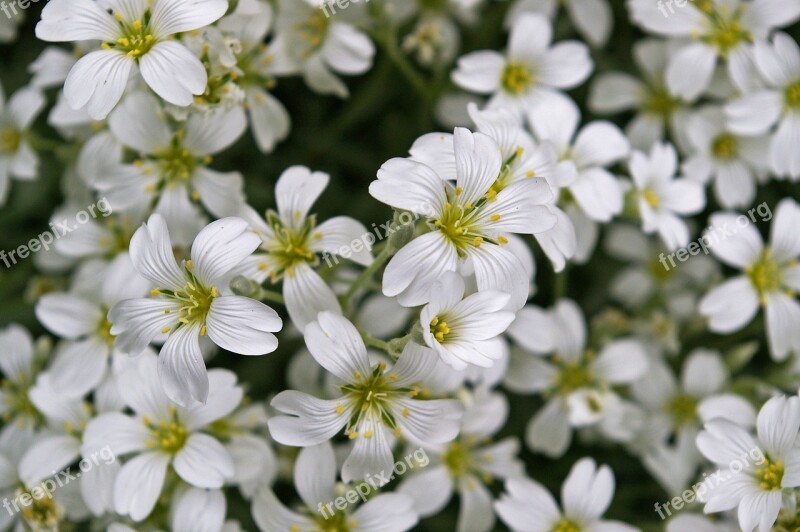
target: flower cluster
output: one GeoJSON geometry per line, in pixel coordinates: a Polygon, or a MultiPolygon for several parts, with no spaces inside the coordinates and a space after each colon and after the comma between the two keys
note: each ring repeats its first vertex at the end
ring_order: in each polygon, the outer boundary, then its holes
{"type": "MultiPolygon", "coordinates": [[[[629,532],[656,524],[669,530],[800,531],[800,203],[800,48],[788,29],[800,19],[800,0],[698,0],[690,2],[579,0],[516,0],[509,6],[486,0],[375,0],[343,4],[317,0],[51,0],[41,6],[34,37],[50,43],[27,69],[31,81],[0,101],[0,207],[10,211],[29,188],[56,181],[64,202],[52,211],[51,226],[101,199],[112,208],[75,228],[33,258],[41,274],[27,284],[31,313],[0,329],[0,530],[108,529],[231,532],[254,526],[266,532],[400,532],[414,528],[474,532],[629,532]],[[326,170],[330,161],[313,151],[370,113],[386,82],[408,87],[425,126],[395,137],[393,118],[378,127],[393,140],[389,153],[352,184],[326,170]],[[294,93],[333,123],[319,135],[293,133],[304,115],[290,104],[294,93]],[[240,157],[272,159],[285,148],[301,159],[255,181],[240,157]],[[642,36],[615,68],[615,23],[642,36]],[[369,220],[353,197],[384,211],[389,221],[369,220]],[[672,504],[640,503],[646,493],[672,504]],[[42,178],[55,167],[61,180],[42,178]],[[550,491],[561,484],[560,504],[550,491]],[[98,464],[100,450],[114,457],[98,464]]],[[[14,43],[20,21],[0,19],[0,42],[14,43]]],[[[359,147],[340,157],[361,159],[359,147]]]]}

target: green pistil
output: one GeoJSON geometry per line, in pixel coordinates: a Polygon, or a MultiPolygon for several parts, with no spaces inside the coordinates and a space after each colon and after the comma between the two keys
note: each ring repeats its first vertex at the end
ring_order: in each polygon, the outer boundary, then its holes
{"type": "Polygon", "coordinates": [[[741,8],[732,13],[722,12],[718,10],[712,13],[707,13],[710,24],[710,31],[701,39],[705,42],[716,48],[723,57],[727,56],[730,51],[741,44],[753,42],[753,37],[751,33],[745,29],[741,22],[743,12],[741,8]]]}
{"type": "Polygon", "coordinates": [[[687,395],[678,395],[671,400],[667,406],[667,411],[673,420],[676,426],[681,426],[689,424],[697,419],[697,401],[693,398],[687,395]]]}
{"type": "Polygon", "coordinates": [[[739,146],[736,137],[728,133],[723,133],[715,138],[712,142],[712,153],[717,159],[724,160],[730,160],[736,158],[739,153],[739,146]]]}
{"type": "Polygon", "coordinates": [[[170,413],[171,419],[163,419],[156,423],[147,418],[143,418],[144,423],[151,433],[151,440],[146,444],[150,448],[157,449],[167,454],[174,455],[184,447],[189,435],[187,430],[183,425],[178,418],[176,409],[172,408],[170,413]]]}
{"type": "MultiPolygon", "coordinates": [[[[356,382],[345,385],[340,388],[354,408],[344,433],[354,440],[359,436],[370,438],[375,436],[369,429],[362,434],[358,434],[358,428],[365,419],[379,420],[387,427],[399,435],[400,431],[393,413],[390,408],[392,401],[401,396],[416,396],[418,392],[409,388],[398,388],[393,385],[393,381],[397,380],[398,376],[394,373],[384,374],[386,366],[381,362],[367,375],[362,375],[359,371],[353,376],[356,382]]],[[[336,411],[341,414],[344,410],[344,405],[338,405],[336,411]]],[[[405,408],[401,414],[406,417],[411,413],[405,408]]]]}
{"type": "Polygon", "coordinates": [[[580,532],[584,529],[575,522],[569,519],[563,518],[553,527],[551,532],[580,532]]]}
{"type": "Polygon", "coordinates": [[[568,395],[577,390],[592,386],[595,382],[595,377],[589,369],[586,364],[582,362],[565,364],[560,366],[560,371],[557,378],[556,385],[558,392],[563,395],[568,395]]]}
{"type": "Polygon", "coordinates": [[[649,90],[645,97],[644,110],[649,114],[657,116],[663,119],[667,119],[671,117],[674,112],[679,108],[681,104],[680,100],[670,95],[665,87],[654,87],[649,90]]]}
{"type": "Polygon", "coordinates": [[[16,129],[10,128],[0,129],[0,153],[4,153],[11,154],[16,153],[21,143],[22,138],[20,133],[16,129]]]}
{"type": "Polygon", "coordinates": [[[528,67],[520,63],[511,62],[506,65],[501,75],[501,84],[505,91],[515,95],[519,95],[526,91],[533,83],[533,75],[528,67]]]}
{"type": "Polygon", "coordinates": [[[794,110],[800,110],[800,80],[791,85],[786,88],[784,95],[786,105],[789,109],[794,110]]]}
{"type": "Polygon", "coordinates": [[[753,265],[746,269],[746,273],[750,279],[752,284],[759,294],[762,304],[766,302],[766,294],[780,290],[783,282],[783,275],[780,265],[773,259],[769,249],[765,249],[759,259],[753,265]]]}
{"type": "Polygon", "coordinates": [[[311,17],[300,23],[296,27],[299,35],[308,43],[308,48],[301,54],[305,57],[308,57],[321,46],[328,32],[330,24],[329,20],[324,11],[321,9],[315,9],[311,17]]]}
{"type": "Polygon", "coordinates": [[[274,282],[285,275],[291,277],[293,276],[295,267],[301,264],[308,264],[315,266],[320,261],[311,248],[311,242],[314,238],[319,239],[320,235],[314,232],[316,221],[314,215],[308,216],[304,224],[299,229],[285,225],[275,211],[267,211],[267,221],[273,231],[275,241],[268,245],[267,250],[270,256],[271,264],[274,268],[270,273],[274,282]]]}
{"type": "Polygon", "coordinates": [[[151,12],[147,9],[142,20],[137,19],[129,23],[123,20],[123,18],[118,12],[114,15],[119,25],[122,36],[113,42],[106,42],[102,44],[103,48],[117,50],[132,58],[137,59],[141,57],[151,50],[157,41],[150,27],[151,12]]]}

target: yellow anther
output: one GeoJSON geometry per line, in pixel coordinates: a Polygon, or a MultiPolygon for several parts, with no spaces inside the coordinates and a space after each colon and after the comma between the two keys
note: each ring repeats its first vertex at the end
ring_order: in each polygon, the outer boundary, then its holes
{"type": "Polygon", "coordinates": [[[407,407],[402,410],[401,414],[404,418],[409,416],[410,411],[409,410],[407,407]]]}
{"type": "Polygon", "coordinates": [[[344,411],[344,407],[341,405],[337,405],[336,409],[335,410],[337,414],[342,414],[344,411]]]}
{"type": "Polygon", "coordinates": [[[171,327],[167,326],[168,327],[164,327],[161,331],[162,334],[164,334],[168,333],[171,329],[171,327]]]}
{"type": "Polygon", "coordinates": [[[500,220],[501,219],[501,215],[496,213],[492,215],[491,215],[490,219],[492,222],[496,222],[500,220]]]}
{"type": "Polygon", "coordinates": [[[506,244],[509,242],[507,238],[501,235],[501,236],[498,237],[498,241],[501,245],[506,244]]]}
{"type": "Polygon", "coordinates": [[[154,296],[158,296],[162,293],[157,289],[153,289],[150,291],[150,295],[154,296]]]}

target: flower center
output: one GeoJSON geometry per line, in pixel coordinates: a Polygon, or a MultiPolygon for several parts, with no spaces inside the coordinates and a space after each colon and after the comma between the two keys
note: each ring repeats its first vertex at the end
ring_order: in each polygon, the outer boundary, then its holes
{"type": "Polygon", "coordinates": [[[175,454],[183,448],[188,438],[188,432],[178,418],[176,408],[170,407],[170,419],[162,419],[157,424],[152,422],[149,418],[143,418],[144,423],[150,431],[152,439],[147,444],[148,448],[154,448],[171,455],[175,454]]]}
{"type": "MultiPolygon", "coordinates": [[[[326,518],[319,513],[313,512],[312,518],[315,522],[316,528],[312,529],[316,532],[350,532],[358,527],[355,519],[348,519],[348,514],[343,511],[334,508],[334,512],[326,518]]],[[[306,529],[298,525],[290,526],[290,532],[300,532],[306,529]]]]}
{"type": "Polygon", "coordinates": [[[667,411],[677,426],[681,426],[689,424],[697,418],[697,401],[693,398],[687,395],[678,395],[671,400],[667,406],[667,411]]]}
{"type": "Polygon", "coordinates": [[[448,5],[448,0],[416,0],[417,5],[420,11],[437,12],[446,12],[448,5]]]}
{"type": "Polygon", "coordinates": [[[435,316],[430,323],[430,332],[436,339],[440,343],[444,343],[447,337],[451,332],[448,326],[446,321],[438,316],[435,316]]]}
{"type": "Polygon", "coordinates": [[[651,189],[647,189],[643,192],[643,196],[646,202],[651,208],[656,209],[660,206],[660,200],[656,192],[651,189]]]}
{"type": "Polygon", "coordinates": [[[455,441],[448,446],[443,456],[443,461],[452,477],[460,477],[466,475],[473,466],[473,459],[470,447],[460,441],[455,441]]]}
{"type": "Polygon", "coordinates": [[[595,380],[594,376],[586,365],[582,363],[569,363],[561,366],[557,379],[556,386],[562,395],[568,395],[573,392],[580,389],[589,387],[594,384],[595,380]]]}
{"type": "Polygon", "coordinates": [[[667,119],[679,108],[681,104],[680,100],[670,95],[666,87],[656,87],[649,89],[645,97],[644,106],[645,112],[667,119]]]}
{"type": "Polygon", "coordinates": [[[145,10],[143,20],[138,19],[129,23],[125,21],[120,13],[116,13],[114,16],[120,26],[121,37],[114,42],[107,42],[102,44],[103,48],[118,50],[133,58],[139,58],[151,50],[157,42],[149,25],[151,14],[149,10],[145,10]]]}
{"type": "Polygon", "coordinates": [[[563,518],[556,523],[551,532],[580,532],[584,529],[582,527],[573,521],[565,518],[563,518]]]}
{"type": "Polygon", "coordinates": [[[707,13],[710,25],[710,30],[704,38],[704,41],[717,48],[721,55],[726,56],[730,50],[744,42],[752,42],[753,38],[752,34],[742,26],[740,19],[742,14],[742,9],[737,9],[734,13],[730,14],[726,11],[717,10],[712,13],[707,13]]]}
{"type": "Polygon", "coordinates": [[[58,525],[63,517],[64,510],[52,497],[42,496],[38,499],[30,492],[26,490],[18,489],[15,494],[15,501],[19,501],[21,497],[27,495],[27,499],[31,501],[30,505],[21,507],[21,514],[32,530],[58,530],[58,525]]]}
{"type": "Polygon", "coordinates": [[[115,336],[111,334],[112,323],[108,320],[107,315],[106,309],[103,309],[103,317],[101,320],[96,333],[110,345],[114,345],[113,344],[115,340],[115,336]]]}
{"type": "Polygon", "coordinates": [[[784,94],[786,106],[793,110],[800,110],[800,80],[785,88],[785,94],[784,94]]]}
{"type": "MultiPolygon", "coordinates": [[[[371,438],[374,432],[368,427],[375,426],[370,422],[365,430],[361,435],[358,431],[364,421],[379,421],[399,435],[399,428],[394,416],[391,412],[390,405],[398,396],[407,395],[415,396],[417,391],[407,388],[397,388],[391,383],[399,377],[394,373],[384,374],[386,366],[383,362],[375,366],[370,374],[365,376],[358,372],[354,375],[356,382],[344,385],[340,388],[352,406],[352,413],[345,430],[350,439],[354,439],[360,435],[366,438],[371,438]]],[[[340,405],[336,409],[337,413],[343,413],[344,405],[340,405]]],[[[407,417],[410,413],[407,409],[403,409],[402,416],[407,417]]]]}
{"type": "Polygon", "coordinates": [[[296,26],[298,34],[308,44],[308,48],[302,53],[302,57],[308,57],[318,49],[322,44],[328,32],[330,22],[321,8],[315,9],[313,14],[307,19],[296,26]]]}
{"type": "Polygon", "coordinates": [[[191,177],[200,160],[196,157],[180,144],[183,134],[182,130],[176,134],[168,148],[162,149],[156,151],[156,163],[159,167],[161,178],[167,183],[178,182],[187,182],[191,177]]]}
{"type": "Polygon", "coordinates": [[[0,129],[0,152],[7,153],[16,153],[21,142],[21,135],[16,129],[10,128],[0,129]]]}
{"type": "MultiPolygon", "coordinates": [[[[268,210],[267,220],[274,233],[274,239],[265,245],[266,249],[270,256],[272,269],[270,274],[274,282],[281,278],[284,274],[290,277],[294,276],[294,268],[300,264],[307,264],[316,265],[319,259],[313,251],[310,244],[313,237],[320,238],[314,231],[316,220],[314,215],[308,216],[304,224],[299,228],[284,225],[277,213],[268,210]]],[[[263,268],[267,267],[266,263],[263,268]]]]}
{"type": "MultiPolygon", "coordinates": [[[[178,321],[183,324],[190,325],[196,324],[201,326],[200,335],[202,336],[206,334],[205,322],[214,298],[220,295],[215,287],[206,287],[191,273],[192,261],[190,260],[185,262],[185,271],[189,280],[183,288],[174,291],[157,289],[151,290],[151,295],[156,296],[163,295],[168,298],[179,302],[181,306],[178,312],[179,316],[178,321]]],[[[166,333],[170,331],[168,327],[161,332],[166,333]]],[[[169,313],[169,309],[165,312],[169,313]]]]}
{"type": "Polygon", "coordinates": [[[504,89],[511,94],[518,95],[522,94],[533,82],[533,77],[530,69],[526,66],[520,63],[511,62],[506,65],[501,75],[501,84],[504,89]]]}
{"type": "Polygon", "coordinates": [[[764,463],[760,465],[755,474],[759,484],[762,489],[767,491],[778,490],[782,489],[782,481],[784,474],[784,466],[781,462],[771,460],[766,457],[764,463]]]}
{"type": "Polygon", "coordinates": [[[712,142],[712,152],[717,159],[724,160],[728,160],[733,159],[738,156],[739,151],[737,138],[729,133],[724,133],[716,137],[712,142]]]}
{"type": "Polygon", "coordinates": [[[753,285],[760,295],[762,302],[767,293],[778,291],[782,285],[783,279],[783,275],[780,266],[772,257],[769,249],[765,249],[760,258],[752,265],[745,270],[753,285]]]}
{"type": "MultiPolygon", "coordinates": [[[[444,207],[438,218],[428,221],[445,236],[456,249],[459,257],[465,257],[467,249],[479,247],[485,240],[494,244],[504,244],[509,241],[503,236],[499,236],[496,241],[487,237],[477,225],[477,221],[480,216],[482,207],[488,202],[495,201],[497,193],[492,189],[486,192],[486,196],[478,200],[477,204],[468,203],[464,205],[460,204],[457,199],[462,193],[462,189],[458,187],[452,192],[448,191],[449,200],[444,207]]],[[[500,220],[500,215],[494,214],[490,220],[495,221],[500,220]]]]}
{"type": "Polygon", "coordinates": [[[44,418],[30,400],[28,394],[31,384],[23,380],[24,381],[18,383],[9,379],[0,382],[0,394],[6,406],[5,411],[2,416],[2,420],[6,423],[10,422],[15,418],[19,418],[21,421],[32,420],[38,425],[44,422],[44,418]]]}

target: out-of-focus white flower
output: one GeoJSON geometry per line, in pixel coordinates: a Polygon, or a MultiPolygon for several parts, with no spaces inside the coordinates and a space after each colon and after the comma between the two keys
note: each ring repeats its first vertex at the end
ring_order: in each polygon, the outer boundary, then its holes
{"type": "Polygon", "coordinates": [[[765,403],[758,415],[756,439],[743,428],[723,418],[706,422],[704,431],[698,435],[697,444],[704,456],[721,468],[724,475],[722,482],[716,476],[709,476],[697,492],[699,501],[706,503],[704,510],[708,513],[727,511],[738,507],[738,519],[742,530],[769,532],[777,519],[782,505],[782,489],[800,487],[800,450],[796,442],[800,425],[800,397],[775,396],[765,403]]]}
{"type": "Polygon", "coordinates": [[[492,290],[486,290],[465,296],[465,282],[459,275],[453,272],[448,272],[433,286],[431,300],[420,312],[420,324],[426,345],[436,351],[441,359],[456,370],[463,370],[470,364],[488,368],[504,353],[494,348],[498,345],[491,340],[504,332],[514,319],[514,313],[504,310],[510,298],[509,294],[492,290]]]}
{"type": "Polygon", "coordinates": [[[524,466],[517,456],[519,452],[519,441],[511,436],[493,444],[490,439],[505,424],[508,414],[508,402],[503,394],[489,391],[486,387],[480,387],[472,394],[463,394],[466,407],[460,437],[445,446],[428,448],[430,463],[425,470],[404,480],[399,489],[414,499],[415,509],[422,518],[439,513],[447,504],[455,492],[461,498],[457,527],[458,531],[486,532],[494,526],[495,518],[492,506],[493,496],[486,486],[493,480],[517,477],[524,475],[524,466]]]}
{"type": "Polygon", "coordinates": [[[32,180],[37,178],[39,160],[38,156],[31,146],[27,137],[28,130],[45,105],[44,95],[36,87],[24,87],[16,92],[6,101],[2,87],[0,87],[0,207],[4,204],[7,198],[11,183],[11,177],[21,180],[32,180]]]}
{"type": "Polygon", "coordinates": [[[0,414],[5,425],[0,433],[4,438],[6,434],[32,433],[43,421],[42,415],[29,399],[28,392],[35,382],[38,374],[41,370],[41,361],[36,360],[33,340],[28,330],[17,324],[12,324],[0,330],[0,369],[5,377],[0,385],[0,414]]]}
{"type": "Polygon", "coordinates": [[[766,41],[757,41],[754,48],[755,65],[766,82],[766,87],[751,92],[729,103],[726,107],[726,113],[730,129],[737,134],[757,137],[768,134],[777,123],[777,130],[772,138],[768,154],[761,154],[768,157],[772,170],[780,177],[789,177],[794,181],[800,180],[800,155],[796,149],[796,140],[800,134],[800,48],[793,38],[783,33],[777,33],[771,43],[766,41]]]}
{"type": "Polygon", "coordinates": [[[337,464],[333,448],[328,441],[307,447],[300,451],[294,469],[294,484],[304,506],[301,511],[292,510],[283,505],[269,488],[262,489],[253,501],[252,508],[253,518],[262,531],[284,531],[311,532],[319,530],[357,530],[361,532],[404,532],[417,524],[418,518],[410,496],[400,493],[384,493],[371,498],[353,511],[349,505],[344,510],[329,505],[337,498],[336,474],[337,464]]]}
{"type": "Polygon", "coordinates": [[[198,339],[207,334],[216,345],[238,354],[257,355],[273,352],[279,343],[272,333],[281,330],[282,322],[276,312],[259,301],[230,294],[227,285],[231,270],[256,249],[259,242],[258,237],[247,229],[247,223],[239,218],[232,217],[214,221],[199,233],[192,246],[190,260],[182,261],[180,268],[176,263],[165,221],[155,213],[133,236],[130,247],[131,257],[138,272],[153,283],[152,298],[128,299],[118,303],[109,311],[108,318],[112,325],[110,332],[115,338],[115,347],[133,356],[141,352],[153,341],[165,342],[159,354],[159,377],[167,395],[178,404],[188,407],[195,401],[206,403],[209,391],[208,378],[198,339]]]}
{"type": "Polygon", "coordinates": [[[546,488],[537,482],[524,477],[507,479],[505,483],[506,491],[494,505],[501,520],[515,532],[542,532],[554,530],[601,530],[609,532],[634,532],[640,530],[621,522],[600,519],[610,504],[614,494],[615,484],[613,473],[609,467],[605,465],[598,467],[592,458],[583,458],[574,464],[562,487],[561,499],[563,510],[559,509],[558,505],[546,488]]]}
{"type": "Polygon", "coordinates": [[[201,62],[182,44],[170,37],[175,34],[202,28],[222,17],[228,8],[228,2],[224,0],[158,0],[154,2],[113,0],[102,6],[90,0],[56,0],[46,5],[36,29],[36,36],[44,41],[59,42],[98,40],[103,42],[102,49],[90,53],[80,59],[72,68],[66,80],[64,90],[66,98],[73,108],[87,108],[89,115],[98,120],[105,118],[121,98],[131,74],[137,67],[148,86],[163,99],[175,105],[188,106],[193,102],[193,95],[200,94],[205,90],[207,79],[206,71],[201,62]]]}
{"type": "MultiPolygon", "coordinates": [[[[353,25],[326,14],[321,5],[312,7],[308,2],[293,0],[278,0],[278,14],[273,45],[285,66],[280,69],[280,74],[301,73],[308,86],[314,91],[324,94],[333,94],[343,98],[349,95],[348,87],[335,74],[352,75],[364,74],[371,67],[375,50],[374,45],[368,36],[353,25]]],[[[315,0],[314,4],[324,4],[315,0]]],[[[357,8],[351,5],[350,9],[357,8]]]]}
{"type": "Polygon", "coordinates": [[[711,250],[714,256],[726,264],[744,272],[710,291],[700,303],[699,311],[709,320],[709,329],[720,334],[729,334],[740,329],[752,321],[760,306],[764,306],[768,342],[771,355],[776,360],[785,360],[791,352],[800,353],[800,305],[793,294],[800,289],[800,240],[797,229],[800,225],[800,207],[794,200],[787,198],[778,205],[772,226],[769,246],[765,246],[761,236],[757,229],[751,225],[742,226],[737,223],[737,215],[729,213],[717,213],[711,217],[712,224],[717,227],[735,228],[735,233],[717,242],[711,250]]]}
{"type": "Polygon", "coordinates": [[[275,440],[285,445],[307,447],[328,441],[342,430],[355,444],[342,468],[342,477],[345,482],[362,479],[369,475],[391,470],[393,466],[392,446],[396,438],[402,436],[418,443],[437,444],[453,440],[458,433],[458,423],[462,414],[461,406],[455,400],[423,400],[417,397],[421,391],[418,385],[429,373],[437,358],[432,351],[409,341],[396,364],[389,369],[385,363],[370,364],[364,343],[355,327],[343,317],[331,312],[321,312],[317,321],[307,325],[304,333],[307,346],[318,363],[341,380],[340,390],[343,396],[330,400],[322,400],[300,392],[290,390],[279,393],[270,404],[285,415],[273,417],[269,420],[270,433],[275,440]]]}
{"type": "Polygon", "coordinates": [[[769,136],[745,137],[731,132],[726,126],[724,113],[721,108],[710,106],[699,110],[690,120],[687,133],[693,148],[693,155],[682,164],[683,171],[687,177],[704,184],[712,180],[716,198],[725,209],[750,207],[755,197],[757,178],[768,175],[769,159],[769,136]]]}
{"type": "Polygon", "coordinates": [[[678,49],[670,60],[666,73],[666,83],[674,93],[689,101],[694,100],[709,87],[718,61],[726,59],[730,78],[736,83],[748,74],[749,42],[767,37],[773,29],[791,24],[800,16],[800,0],[759,0],[753,1],[731,0],[712,0],[701,3],[689,3],[682,6],[670,7],[673,12],[667,13],[666,5],[648,0],[627,0],[633,20],[647,30],[662,36],[683,39],[690,38],[689,42],[678,49]]]}
{"type": "Polygon", "coordinates": [[[186,408],[172,404],[158,383],[157,357],[145,353],[121,375],[120,391],[134,415],[113,412],[99,415],[88,423],[83,435],[82,454],[86,456],[106,446],[118,457],[129,456],[114,480],[113,502],[116,512],[139,522],[150,514],[162,492],[169,466],[184,481],[197,488],[214,489],[221,488],[224,482],[234,476],[234,461],[223,445],[207,433],[210,425],[231,413],[240,403],[243,393],[236,383],[236,376],[227,370],[215,369],[208,372],[209,392],[207,402],[186,408]]]}
{"type": "Polygon", "coordinates": [[[634,152],[629,163],[643,229],[648,234],[657,232],[668,249],[675,250],[688,244],[690,236],[686,222],[680,217],[698,213],[705,207],[705,197],[704,188],[701,184],[684,178],[675,180],[675,175],[678,168],[678,156],[673,146],[669,144],[655,144],[650,151],[649,155],[638,151],[634,152]]]}
{"type": "Polygon", "coordinates": [[[631,339],[617,340],[608,344],[596,355],[586,348],[586,325],[580,308],[570,300],[561,300],[550,312],[530,305],[518,311],[516,321],[509,327],[508,335],[528,353],[512,353],[511,363],[505,379],[506,386],[515,391],[525,393],[543,393],[548,399],[546,404],[529,423],[525,442],[533,449],[555,457],[563,455],[570,443],[572,427],[583,427],[597,425],[609,436],[619,438],[624,436],[613,427],[613,411],[626,407],[611,386],[629,384],[641,376],[647,368],[647,358],[639,342],[631,339]],[[542,354],[555,353],[551,361],[544,360],[542,354]]]}
{"type": "Polygon", "coordinates": [[[529,12],[542,13],[552,20],[554,19],[560,6],[563,5],[576,29],[592,46],[599,48],[604,47],[610,37],[613,26],[613,12],[608,0],[567,0],[563,2],[556,0],[517,0],[511,6],[507,15],[507,25],[522,13],[529,12]]]}
{"type": "Polygon", "coordinates": [[[451,76],[455,84],[471,92],[492,95],[488,107],[506,107],[522,114],[527,110],[546,108],[554,98],[565,97],[558,91],[574,88],[586,80],[594,67],[587,48],[582,42],[568,41],[551,45],[553,31],[550,23],[544,15],[523,12],[513,23],[506,54],[491,50],[473,52],[459,58],[457,67],[451,76]]]}

